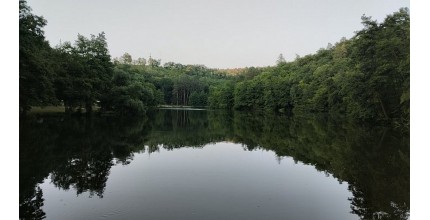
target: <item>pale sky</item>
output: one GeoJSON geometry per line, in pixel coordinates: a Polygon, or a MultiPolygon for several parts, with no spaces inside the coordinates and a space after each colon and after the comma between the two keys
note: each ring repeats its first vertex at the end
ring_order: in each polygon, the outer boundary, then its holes
{"type": "Polygon", "coordinates": [[[153,58],[161,59],[162,63],[172,61],[184,64],[201,64],[213,68],[227,68],[274,65],[280,52],[289,61],[294,60],[297,54],[302,56],[316,52],[319,48],[325,48],[328,43],[336,44],[342,37],[351,38],[355,31],[362,29],[361,16],[365,14],[381,22],[385,17],[403,7],[410,7],[410,0],[267,0],[151,0],[93,0],[89,1],[75,0],[27,0],[35,15],[42,15],[48,22],[44,29],[46,38],[53,47],[61,41],[75,41],[78,33],[87,36],[105,31],[111,56],[118,57],[127,52],[135,59],[142,57],[147,59],[151,54],[153,58]]]}

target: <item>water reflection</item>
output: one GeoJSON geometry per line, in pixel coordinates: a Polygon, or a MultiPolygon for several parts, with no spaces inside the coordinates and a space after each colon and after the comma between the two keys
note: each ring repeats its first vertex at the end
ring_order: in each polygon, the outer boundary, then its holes
{"type": "Polygon", "coordinates": [[[144,149],[143,141],[151,127],[146,127],[146,120],[120,120],[113,118],[80,118],[56,116],[39,117],[20,119],[20,218],[42,219],[45,215],[42,209],[43,203],[42,190],[34,187],[49,175],[53,184],[59,188],[66,190],[71,188],[75,189],[78,195],[88,191],[91,196],[96,195],[102,199],[111,166],[115,157],[117,163],[128,164],[132,160],[134,152],[144,149]]]}
{"type": "Polygon", "coordinates": [[[340,181],[347,181],[353,196],[350,200],[351,212],[363,219],[407,219],[409,214],[409,136],[384,127],[341,122],[327,117],[282,116],[233,112],[206,111],[158,110],[147,118],[82,117],[48,116],[33,116],[20,121],[20,219],[41,219],[45,217],[43,209],[43,192],[38,186],[47,176],[56,187],[65,190],[73,189],[79,195],[85,192],[91,197],[103,198],[111,167],[117,164],[127,165],[132,162],[134,153],[143,151],[154,152],[162,148],[169,150],[186,147],[202,148],[209,143],[225,141],[243,144],[245,150],[263,149],[275,152],[278,157],[289,156],[296,161],[312,165],[318,170],[331,174],[340,181]]]}

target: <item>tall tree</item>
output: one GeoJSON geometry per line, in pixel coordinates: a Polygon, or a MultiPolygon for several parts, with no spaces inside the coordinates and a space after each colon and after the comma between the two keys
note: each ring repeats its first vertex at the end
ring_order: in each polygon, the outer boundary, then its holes
{"type": "Polygon", "coordinates": [[[276,64],[277,62],[277,65],[285,64],[286,62],[286,61],[282,53],[280,54],[279,54],[278,58],[276,64]]]}
{"type": "Polygon", "coordinates": [[[48,23],[43,17],[34,15],[31,13],[31,9],[24,0],[20,0],[19,3],[19,100],[20,112],[24,113],[30,110],[31,106],[41,106],[56,103],[56,101],[52,79],[54,74],[50,60],[51,56],[51,49],[47,41],[46,42],[42,28],[48,23]]]}
{"type": "Polygon", "coordinates": [[[401,105],[408,105],[408,101],[402,103],[402,96],[409,91],[409,26],[409,9],[403,8],[392,15],[387,16],[383,23],[379,24],[368,17],[364,16],[362,17],[364,29],[358,32],[354,40],[352,47],[352,57],[354,62],[358,69],[357,81],[362,83],[356,84],[355,99],[360,107],[368,112],[368,117],[376,117],[388,119],[400,117],[400,113],[401,105]]]}
{"type": "Polygon", "coordinates": [[[122,63],[127,64],[131,64],[132,62],[132,56],[128,53],[126,51],[122,57],[121,55],[121,59],[122,63]]]}
{"type": "Polygon", "coordinates": [[[110,85],[113,74],[113,67],[107,46],[107,43],[104,31],[96,36],[92,34],[89,39],[79,34],[74,46],[67,42],[59,47],[60,53],[64,54],[65,59],[63,65],[68,67],[63,77],[58,84],[59,86],[57,89],[59,95],[65,95],[61,97],[67,109],[73,109],[76,105],[85,106],[86,112],[91,112],[94,104],[99,100],[101,105],[105,104],[110,97],[107,96],[111,86],[110,85]]]}
{"type": "Polygon", "coordinates": [[[151,68],[158,67],[160,66],[161,62],[161,61],[159,58],[158,60],[151,57],[148,59],[148,64],[151,68]]]}

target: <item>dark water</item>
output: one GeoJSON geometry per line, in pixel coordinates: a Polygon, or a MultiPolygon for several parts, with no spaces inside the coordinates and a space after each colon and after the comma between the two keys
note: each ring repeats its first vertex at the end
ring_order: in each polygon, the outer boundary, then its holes
{"type": "Polygon", "coordinates": [[[233,112],[207,111],[159,110],[146,118],[82,117],[72,117],[48,115],[34,116],[20,120],[20,218],[27,219],[254,219],[409,219],[409,136],[385,127],[344,122],[326,117],[280,116],[233,112]]]}

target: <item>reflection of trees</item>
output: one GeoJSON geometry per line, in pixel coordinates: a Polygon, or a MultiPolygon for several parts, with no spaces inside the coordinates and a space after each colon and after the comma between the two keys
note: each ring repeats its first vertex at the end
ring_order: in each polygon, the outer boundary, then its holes
{"type": "Polygon", "coordinates": [[[57,168],[52,171],[51,176],[51,180],[54,184],[56,186],[63,189],[67,189],[71,186],[76,190],[78,194],[88,191],[91,196],[95,194],[100,197],[103,197],[103,195],[110,169],[113,164],[110,152],[107,152],[96,155],[86,155],[80,158],[72,159],[66,163],[62,164],[57,168]]]}
{"type": "Polygon", "coordinates": [[[43,198],[43,193],[40,187],[36,187],[33,192],[35,193],[22,201],[20,201],[20,205],[19,207],[20,211],[19,215],[21,220],[22,219],[42,219],[46,218],[46,214],[45,213],[42,209],[44,199],[43,198]]]}
{"type": "Polygon", "coordinates": [[[232,114],[227,112],[188,112],[189,119],[177,118],[174,111],[161,111],[151,133],[148,138],[154,150],[161,146],[170,149],[186,146],[203,146],[208,143],[225,140],[244,144],[249,151],[258,148],[275,151],[278,156],[291,156],[294,160],[313,165],[318,170],[330,173],[341,181],[347,181],[350,185],[349,189],[353,194],[351,201],[351,211],[364,219],[371,219],[375,215],[386,218],[395,219],[407,219],[409,212],[409,139],[407,134],[401,134],[388,128],[344,122],[344,120],[335,120],[326,116],[316,116],[312,117],[296,115],[292,117],[269,114],[236,112],[232,114]],[[183,127],[177,126],[176,120],[187,120],[187,126],[183,127]]]}
{"type": "Polygon", "coordinates": [[[32,212],[34,216],[41,215],[43,202],[42,193],[35,186],[51,173],[51,180],[58,187],[64,189],[75,188],[78,194],[85,192],[102,197],[110,169],[114,162],[125,164],[131,163],[133,152],[140,152],[144,150],[151,152],[158,151],[160,147],[170,150],[183,147],[202,147],[207,144],[226,140],[243,144],[247,150],[264,149],[274,151],[279,157],[291,156],[294,160],[313,165],[318,170],[330,173],[340,181],[347,181],[353,195],[351,199],[351,211],[364,220],[379,217],[387,219],[407,219],[409,212],[409,134],[402,134],[388,128],[342,122],[326,117],[312,117],[295,115],[294,117],[252,113],[209,111],[159,110],[150,115],[150,119],[118,119],[109,117],[93,118],[47,118],[41,123],[31,119],[20,125],[20,217],[32,212]]]}
{"type": "Polygon", "coordinates": [[[139,150],[144,148],[143,143],[145,136],[143,130],[145,128],[143,120],[124,120],[113,118],[79,118],[67,122],[67,126],[64,126],[58,130],[60,137],[57,141],[57,150],[61,151],[61,154],[66,155],[67,160],[54,168],[52,172],[51,179],[55,186],[65,189],[72,187],[80,194],[88,191],[91,196],[95,194],[100,197],[103,197],[103,193],[105,188],[111,166],[112,166],[114,157],[119,163],[128,164],[132,158],[132,152],[139,150]]]}
{"type": "Polygon", "coordinates": [[[359,125],[352,123],[340,123],[324,117],[305,117],[295,116],[291,118],[284,116],[267,115],[250,117],[237,112],[234,123],[235,133],[235,140],[244,143],[251,143],[250,147],[252,150],[256,146],[276,152],[278,156],[292,156],[294,160],[313,165],[319,170],[330,173],[341,181],[347,181],[350,185],[349,189],[353,194],[351,201],[352,212],[364,219],[371,219],[376,215],[382,218],[391,219],[406,219],[409,214],[409,142],[408,134],[401,134],[388,128],[359,125]]]}
{"type": "Polygon", "coordinates": [[[407,219],[409,211],[409,149],[407,143],[392,132],[383,130],[378,133],[378,129],[367,130],[359,129],[350,132],[362,133],[361,134],[365,141],[356,139],[351,141],[350,146],[351,150],[348,161],[348,169],[343,178],[350,183],[350,190],[354,196],[351,200],[351,207],[353,212],[364,219],[371,219],[376,214],[384,219],[407,219]]]}
{"type": "Polygon", "coordinates": [[[45,214],[42,209],[43,203],[43,191],[36,185],[39,183],[47,176],[48,176],[53,167],[51,162],[55,160],[51,154],[51,150],[57,137],[56,133],[51,133],[50,124],[42,123],[44,121],[40,119],[30,118],[27,119],[23,118],[20,122],[19,142],[20,146],[19,155],[19,201],[20,205],[19,210],[19,215],[21,219],[40,219],[44,218],[45,214]]]}
{"type": "Polygon", "coordinates": [[[42,191],[36,186],[51,173],[51,180],[54,185],[62,189],[74,188],[78,195],[84,192],[89,192],[90,196],[95,195],[102,197],[104,192],[110,169],[114,161],[118,163],[127,164],[132,160],[133,153],[145,148],[143,142],[146,136],[147,131],[151,129],[145,118],[137,119],[131,119],[104,117],[46,117],[40,118],[35,116],[20,120],[20,218],[29,219],[37,219],[44,216],[42,209],[43,204],[42,191]]]}
{"type": "Polygon", "coordinates": [[[212,121],[208,120],[208,112],[204,111],[168,110],[161,110],[155,117],[152,130],[146,143],[149,145],[150,152],[157,151],[160,146],[168,150],[185,147],[202,147],[207,144],[213,142],[222,141],[225,137],[225,132],[221,135],[215,135],[217,130],[210,129],[210,124],[212,121]]]}

